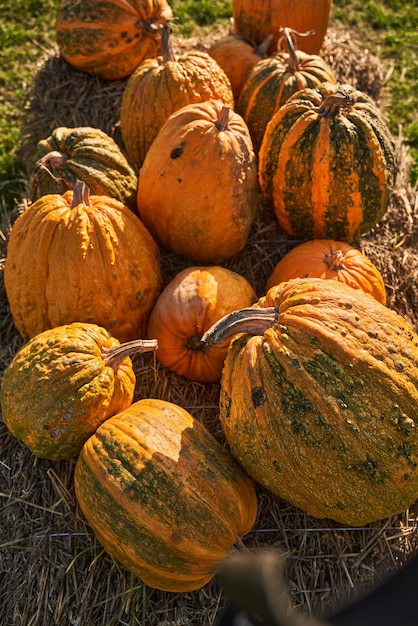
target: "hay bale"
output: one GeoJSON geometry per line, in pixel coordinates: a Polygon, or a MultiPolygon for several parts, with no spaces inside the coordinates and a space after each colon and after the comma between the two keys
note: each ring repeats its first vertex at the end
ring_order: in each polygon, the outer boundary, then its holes
{"type": "MultiPolygon", "coordinates": [[[[76,502],[73,487],[74,460],[55,462],[37,459],[9,433],[0,421],[0,492],[2,515],[0,529],[1,561],[0,594],[0,623],[10,626],[49,626],[57,624],[106,624],[178,626],[212,626],[225,601],[216,579],[199,591],[185,594],[166,593],[150,589],[106,555],[86,524],[76,502]]],[[[360,528],[340,527],[333,522],[312,518],[258,486],[259,513],[255,527],[243,540],[243,547],[254,550],[268,546],[279,549],[286,555],[286,574],[294,604],[306,613],[316,613],[335,607],[361,593],[390,570],[399,567],[417,548],[418,507],[414,507],[400,515],[360,528]]],[[[125,81],[103,82],[75,71],[54,53],[44,62],[35,78],[22,129],[22,154],[29,163],[36,141],[46,136],[58,125],[94,125],[116,137],[120,100],[125,81]]],[[[416,193],[408,185],[409,157],[400,137],[398,141],[398,175],[389,210],[379,225],[360,240],[359,247],[377,265],[385,280],[389,305],[403,315],[418,329],[418,261],[415,253],[418,237],[416,193]]],[[[157,364],[152,355],[141,355],[133,359],[137,380],[135,399],[146,397],[163,398],[183,406],[206,425],[220,442],[225,443],[218,417],[219,385],[196,383],[185,380],[157,364]]],[[[270,209],[260,204],[260,210],[244,251],[223,265],[247,277],[261,297],[268,276],[281,257],[299,242],[285,237],[270,209]]],[[[384,80],[381,65],[345,33],[332,29],[324,45],[324,54],[343,78],[379,99],[384,80]]],[[[25,202],[13,214],[4,214],[0,226],[0,368],[1,373],[23,343],[12,323],[3,282],[3,269],[10,229],[20,210],[25,210],[25,202]]],[[[163,251],[164,283],[192,262],[173,253],[163,251]]],[[[209,45],[208,39],[199,42],[203,49],[209,45]]]]}

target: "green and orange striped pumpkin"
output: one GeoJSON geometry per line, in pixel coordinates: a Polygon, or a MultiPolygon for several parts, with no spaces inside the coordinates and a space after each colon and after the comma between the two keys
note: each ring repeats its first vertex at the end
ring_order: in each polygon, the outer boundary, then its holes
{"type": "Polygon", "coordinates": [[[262,194],[271,204],[281,227],[289,236],[304,239],[321,238],[352,242],[371,229],[384,215],[388,207],[396,172],[394,142],[380,111],[368,95],[349,85],[335,85],[324,83],[316,88],[303,90],[295,94],[275,114],[267,126],[259,154],[259,180],[262,194]]]}

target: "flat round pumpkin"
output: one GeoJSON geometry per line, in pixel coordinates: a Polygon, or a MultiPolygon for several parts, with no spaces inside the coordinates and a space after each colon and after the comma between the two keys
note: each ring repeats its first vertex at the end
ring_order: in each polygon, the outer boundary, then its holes
{"type": "Polygon", "coordinates": [[[223,446],[219,444],[205,427],[180,406],[162,400],[143,399],[106,421],[85,444],[77,461],[74,478],[76,496],[86,520],[107,552],[151,587],[167,591],[182,592],[199,589],[214,577],[228,552],[238,538],[251,530],[257,514],[257,499],[252,481],[223,446]]]}

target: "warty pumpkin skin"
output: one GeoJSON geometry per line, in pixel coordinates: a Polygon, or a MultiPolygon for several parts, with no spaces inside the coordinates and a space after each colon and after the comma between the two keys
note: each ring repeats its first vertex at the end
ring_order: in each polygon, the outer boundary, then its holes
{"type": "Polygon", "coordinates": [[[383,278],[377,267],[359,250],[344,242],[317,239],[297,245],[281,258],[273,270],[266,283],[266,292],[272,287],[295,278],[318,278],[336,280],[343,282],[355,289],[360,289],[376,298],[381,304],[386,304],[386,291],[383,278]]]}
{"type": "Polygon", "coordinates": [[[394,142],[378,108],[366,94],[348,85],[333,85],[325,83],[314,89],[304,89],[293,95],[274,115],[267,126],[259,153],[259,180],[262,193],[273,207],[279,223],[288,236],[303,239],[332,239],[351,243],[375,226],[387,210],[396,172],[394,142]]]}
{"type": "Polygon", "coordinates": [[[108,553],[151,587],[167,591],[183,592],[198,589],[211,580],[217,572],[222,561],[238,537],[250,531],[256,518],[257,500],[252,482],[226,449],[217,442],[206,428],[181,407],[163,400],[145,399],[134,403],[127,409],[106,421],[85,444],[78,458],[74,476],[76,496],[82,511],[97,538],[108,553]]]}
{"type": "Polygon", "coordinates": [[[316,87],[325,81],[335,85],[336,79],[333,72],[324,59],[317,55],[312,55],[294,48],[293,39],[294,33],[285,27],[283,34],[286,44],[286,49],[279,51],[254,65],[250,71],[243,86],[237,104],[236,109],[246,122],[249,128],[255,150],[259,151],[266,127],[277,110],[294,94],[303,89],[316,87]]]}
{"type": "Polygon", "coordinates": [[[144,59],[160,54],[161,40],[160,36],[161,26],[172,17],[172,10],[166,0],[90,0],[60,0],[55,28],[58,47],[65,60],[76,69],[104,79],[114,80],[129,77],[144,59]]]}
{"type": "Polygon", "coordinates": [[[260,44],[271,32],[274,36],[269,52],[274,54],[280,35],[280,30],[284,27],[289,27],[302,34],[311,31],[309,36],[297,36],[297,48],[309,54],[318,54],[322,46],[328,27],[332,4],[332,0],[262,0],[233,0],[232,7],[233,18],[236,32],[253,40],[256,44],[260,44]]]}
{"type": "Polygon", "coordinates": [[[138,179],[137,175],[114,140],[100,129],[89,127],[79,127],[75,128],[59,127],[52,132],[50,136],[38,142],[34,156],[30,194],[32,201],[51,193],[62,193],[73,188],[77,180],[81,180],[89,187],[91,195],[105,195],[116,198],[131,209],[136,211],[136,198],[138,179]]]}
{"type": "Polygon", "coordinates": [[[157,299],[150,316],[148,328],[148,336],[158,341],[157,358],[162,365],[191,380],[203,382],[216,382],[220,380],[224,361],[228,348],[229,342],[216,346],[203,347],[200,340],[203,334],[213,323],[231,311],[249,306],[257,301],[256,293],[248,281],[241,275],[221,266],[200,266],[186,268],[177,274],[168,284],[157,299]]]}
{"type": "Polygon", "coordinates": [[[107,330],[94,324],[83,324],[78,322],[44,331],[33,338],[19,350],[6,369],[2,380],[1,393],[2,418],[12,434],[19,439],[38,457],[54,460],[60,460],[77,456],[86,440],[92,435],[103,421],[126,408],[132,403],[136,382],[136,378],[129,355],[135,352],[143,352],[157,349],[157,341],[138,340],[121,345],[107,330]]]}
{"type": "MultiPolygon", "coordinates": [[[[378,302],[371,296],[337,281],[308,278],[289,281],[273,288],[259,302],[258,318],[249,335],[235,314],[232,331],[241,333],[232,340],[225,364],[221,385],[220,417],[224,432],[234,454],[247,472],[269,490],[317,518],[330,518],[342,524],[361,526],[405,511],[418,498],[418,430],[415,425],[418,412],[418,336],[410,325],[398,314],[378,302]]],[[[218,323],[217,340],[226,339],[225,321],[218,323]]]]}
{"type": "Polygon", "coordinates": [[[242,118],[218,100],[208,101],[187,105],[171,115],[158,134],[147,154],[139,178],[137,202],[139,215],[158,243],[164,247],[192,260],[207,263],[219,263],[241,251],[245,245],[259,205],[259,196],[256,159],[248,129],[242,118]]]}
{"type": "Polygon", "coordinates": [[[172,113],[189,104],[214,99],[220,100],[230,107],[234,108],[234,99],[230,82],[224,71],[207,52],[192,50],[176,56],[172,50],[170,40],[170,25],[164,25],[162,32],[162,56],[144,60],[130,78],[123,92],[120,115],[120,127],[125,149],[131,160],[138,168],[142,166],[147,152],[159,131],[172,113]]]}
{"type": "Polygon", "coordinates": [[[47,329],[77,321],[93,323],[106,327],[121,343],[145,336],[150,311],[161,289],[162,281],[159,250],[153,238],[137,216],[116,199],[105,196],[89,196],[84,184],[62,194],[51,194],[44,196],[32,204],[17,218],[11,230],[4,270],[5,287],[14,324],[25,340],[47,329]]]}

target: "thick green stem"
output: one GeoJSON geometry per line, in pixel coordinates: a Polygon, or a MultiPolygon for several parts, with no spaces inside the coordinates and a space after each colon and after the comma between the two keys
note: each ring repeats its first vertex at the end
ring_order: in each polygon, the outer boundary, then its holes
{"type": "Polygon", "coordinates": [[[229,313],[213,324],[202,336],[201,341],[204,345],[216,345],[238,333],[245,333],[255,335],[262,335],[265,331],[276,323],[278,319],[278,307],[257,308],[249,307],[229,313]]]}
{"type": "Polygon", "coordinates": [[[114,369],[127,357],[135,353],[143,353],[151,351],[155,351],[158,347],[158,342],[156,339],[148,340],[138,339],[124,343],[112,348],[110,348],[103,346],[101,350],[103,360],[106,366],[110,366],[114,369]]]}

